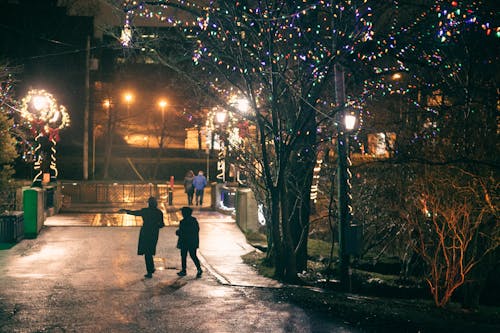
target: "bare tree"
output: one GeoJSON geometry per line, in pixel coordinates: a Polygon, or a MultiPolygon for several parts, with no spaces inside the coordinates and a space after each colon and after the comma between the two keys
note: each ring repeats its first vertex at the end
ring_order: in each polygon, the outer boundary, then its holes
{"type": "MultiPolygon", "coordinates": [[[[173,8],[179,8],[195,15],[199,26],[192,28],[182,28],[192,42],[188,47],[188,54],[195,64],[190,73],[183,74],[193,82],[199,81],[199,72],[203,72],[204,81],[200,85],[207,95],[213,96],[215,103],[237,112],[228,100],[231,94],[236,94],[247,99],[250,103],[252,113],[240,116],[253,124],[256,129],[251,151],[242,151],[241,156],[255,160],[247,164],[247,169],[255,168],[254,174],[261,176],[250,185],[264,194],[260,199],[267,213],[270,247],[269,253],[276,269],[276,277],[288,280],[297,280],[297,273],[307,268],[307,245],[310,209],[310,193],[313,168],[316,161],[316,150],[318,113],[331,114],[344,106],[337,103],[328,89],[333,80],[333,66],[338,63],[348,62],[357,46],[371,38],[371,7],[364,1],[357,1],[350,6],[334,6],[327,4],[308,4],[301,1],[281,1],[261,3],[256,1],[240,2],[216,1],[207,7],[185,6],[181,2],[169,1],[160,3],[173,8]]],[[[158,50],[162,63],[183,73],[178,61],[169,56],[169,50],[158,50]]],[[[131,5],[125,9],[129,13],[138,10],[138,6],[131,5]]],[[[129,22],[134,21],[130,13],[129,22]]],[[[151,7],[155,2],[147,2],[151,7]]]]}
{"type": "Polygon", "coordinates": [[[410,191],[416,195],[409,198],[406,206],[405,217],[409,225],[414,241],[414,248],[420,255],[428,266],[429,274],[426,279],[436,305],[442,307],[446,305],[456,290],[468,280],[474,267],[487,255],[500,246],[500,228],[496,222],[497,217],[498,203],[493,201],[494,194],[498,189],[498,184],[491,183],[493,179],[477,177],[457,168],[435,167],[431,169],[427,167],[420,177],[414,183],[410,191]],[[449,170],[437,170],[445,168],[449,170]]]}
{"type": "Polygon", "coordinates": [[[14,137],[14,121],[13,116],[16,104],[12,94],[12,90],[14,85],[14,80],[12,74],[13,69],[4,64],[0,64],[0,89],[1,93],[0,104],[0,182],[0,195],[3,195],[5,190],[9,183],[14,172],[12,164],[17,155],[16,148],[16,141],[14,137]]]}

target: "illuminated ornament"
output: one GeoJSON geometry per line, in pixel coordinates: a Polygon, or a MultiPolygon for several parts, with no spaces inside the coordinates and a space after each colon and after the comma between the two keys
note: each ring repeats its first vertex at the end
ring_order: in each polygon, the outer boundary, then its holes
{"type": "Polygon", "coordinates": [[[33,186],[41,186],[43,181],[47,178],[51,181],[56,181],[58,174],[55,155],[56,151],[55,147],[59,137],[59,130],[69,125],[69,117],[68,113],[63,105],[58,105],[56,99],[49,93],[44,90],[33,89],[28,92],[27,96],[22,99],[20,110],[21,116],[28,121],[37,146],[34,152],[35,158],[34,168],[35,176],[33,182],[33,186]]]}
{"type": "Polygon", "coordinates": [[[39,133],[48,134],[49,130],[58,130],[69,126],[70,119],[68,113],[63,105],[58,105],[56,100],[53,95],[43,90],[32,89],[28,92],[27,96],[22,99],[20,110],[21,116],[31,123],[32,130],[36,137],[39,133]]]}

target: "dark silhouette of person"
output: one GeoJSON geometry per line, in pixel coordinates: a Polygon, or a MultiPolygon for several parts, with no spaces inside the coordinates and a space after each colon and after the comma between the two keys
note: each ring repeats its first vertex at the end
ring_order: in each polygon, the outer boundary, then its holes
{"type": "Polygon", "coordinates": [[[143,224],[140,230],[137,255],[144,255],[147,273],[144,277],[147,278],[152,278],[152,275],[155,271],[153,256],[156,254],[156,250],[159,234],[159,229],[165,227],[164,223],[163,214],[161,210],[157,208],[157,200],[153,197],[148,198],[148,207],[137,210],[120,209],[119,212],[142,217],[143,224]]]}
{"type": "Polygon", "coordinates": [[[192,217],[192,209],[189,207],[183,207],[181,210],[183,218],[180,222],[179,229],[177,229],[176,233],[179,237],[177,247],[180,249],[182,269],[177,274],[180,276],[186,276],[187,256],[188,252],[197,269],[197,273],[196,278],[201,278],[203,272],[201,268],[200,262],[197,256],[197,249],[199,246],[199,224],[196,218],[192,217]]]}
{"type": "Polygon", "coordinates": [[[191,206],[193,202],[193,200],[194,190],[195,190],[193,185],[194,173],[192,170],[189,170],[186,174],[184,178],[184,184],[185,192],[187,195],[188,201],[188,205],[191,206]]]}

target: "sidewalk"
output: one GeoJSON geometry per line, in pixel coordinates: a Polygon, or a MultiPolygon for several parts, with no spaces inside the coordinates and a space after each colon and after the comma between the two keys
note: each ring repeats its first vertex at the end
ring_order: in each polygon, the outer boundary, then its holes
{"type": "MultiPolygon", "coordinates": [[[[200,243],[199,256],[203,266],[223,285],[246,286],[273,288],[281,287],[281,284],[271,279],[260,276],[253,268],[243,263],[241,256],[255,250],[252,246],[247,243],[245,237],[231,216],[209,210],[205,207],[201,208],[194,207],[193,215],[200,221],[200,243]]],[[[109,209],[104,213],[98,213],[91,209],[84,209],[80,206],[79,209],[49,217],[45,220],[45,225],[49,227],[76,227],[123,226],[127,227],[140,225],[140,218],[137,219],[133,216],[122,214],[116,214],[116,208],[109,209]]],[[[167,206],[164,211],[167,228],[176,228],[181,217],[179,212],[180,206],[167,206]]],[[[176,237],[169,237],[161,241],[176,243],[176,237]]],[[[170,247],[175,244],[162,244],[170,247]]]]}

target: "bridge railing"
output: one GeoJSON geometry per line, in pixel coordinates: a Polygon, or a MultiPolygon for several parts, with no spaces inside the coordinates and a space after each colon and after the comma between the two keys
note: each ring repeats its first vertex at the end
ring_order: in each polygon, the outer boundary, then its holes
{"type": "Polygon", "coordinates": [[[61,189],[63,197],[63,204],[76,203],[85,203],[114,204],[123,203],[127,204],[140,203],[145,203],[149,197],[163,198],[167,198],[170,187],[167,183],[135,183],[79,182],[61,182],[61,189]]]}

